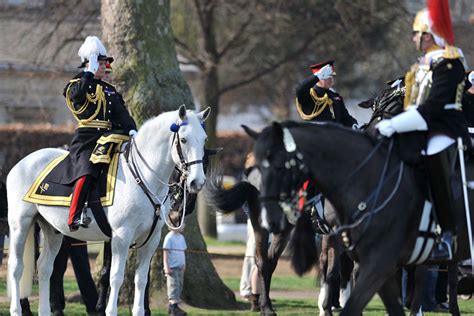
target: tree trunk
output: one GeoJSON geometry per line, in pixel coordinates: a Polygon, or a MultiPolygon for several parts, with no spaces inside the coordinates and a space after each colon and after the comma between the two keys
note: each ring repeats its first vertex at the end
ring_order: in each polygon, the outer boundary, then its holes
{"type": "MultiPolygon", "coordinates": [[[[179,105],[184,103],[193,108],[192,96],[189,88],[182,76],[178,66],[173,34],[170,23],[170,0],[145,1],[123,0],[102,0],[102,18],[103,38],[109,50],[108,53],[115,58],[114,67],[114,81],[123,95],[127,105],[138,124],[151,117],[159,114],[163,111],[175,110],[179,105]]],[[[196,220],[196,215],[188,217],[185,234],[188,248],[199,252],[186,253],[187,266],[183,296],[186,302],[200,307],[235,308],[237,304],[233,292],[221,281],[212,264],[196,220]]],[[[159,251],[152,262],[151,282],[154,292],[165,293],[161,251],[159,251]]],[[[123,289],[127,293],[133,283],[133,275],[131,271],[134,265],[132,259],[127,267],[123,289]]],[[[211,129],[215,138],[215,118],[218,110],[213,109],[215,114],[211,129]]],[[[129,292],[122,296],[133,297],[129,292]]]]}
{"type": "MultiPolygon", "coordinates": [[[[203,41],[204,50],[209,57],[209,61],[201,68],[204,84],[204,101],[206,105],[211,107],[211,113],[206,124],[206,129],[208,137],[208,147],[212,148],[216,146],[217,142],[217,119],[219,111],[220,85],[218,73],[219,57],[216,40],[215,25],[215,3],[207,2],[205,4],[201,3],[202,16],[200,25],[202,29],[203,41]]],[[[201,196],[198,205],[198,211],[199,223],[202,233],[206,236],[217,238],[216,217],[209,211],[208,206],[201,196]]]]}
{"type": "MultiPolygon", "coordinates": [[[[206,130],[208,137],[207,148],[215,148],[217,145],[217,119],[219,111],[219,86],[218,71],[216,66],[213,66],[203,74],[204,88],[205,93],[204,97],[205,101],[205,105],[211,107],[211,112],[206,122],[206,130]]],[[[216,216],[210,212],[209,207],[201,194],[198,199],[198,220],[201,231],[204,235],[214,238],[217,238],[216,216]]]]}
{"type": "Polygon", "coordinates": [[[108,47],[108,53],[115,58],[113,78],[118,88],[122,93],[127,105],[139,125],[149,118],[157,115],[164,111],[176,110],[183,103],[190,108],[194,107],[193,99],[189,88],[180,72],[177,60],[173,34],[170,23],[170,17],[169,0],[149,1],[121,0],[102,0],[102,20],[103,38],[108,47]]]}

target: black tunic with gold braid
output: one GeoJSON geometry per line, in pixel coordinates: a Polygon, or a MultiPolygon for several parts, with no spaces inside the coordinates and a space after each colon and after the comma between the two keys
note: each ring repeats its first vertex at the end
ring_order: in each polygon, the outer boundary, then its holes
{"type": "Polygon", "coordinates": [[[331,90],[322,88],[315,85],[319,81],[318,77],[313,75],[302,82],[296,90],[296,103],[297,109],[302,119],[306,121],[331,121],[336,122],[348,127],[351,127],[358,122],[348,113],[342,97],[337,93],[331,90]]]}
{"type": "Polygon", "coordinates": [[[64,94],[68,108],[70,109],[78,123],[78,127],[75,131],[70,147],[70,153],[68,158],[70,162],[67,172],[62,172],[61,175],[55,175],[55,179],[60,183],[65,184],[70,184],[83,175],[93,175],[96,179],[100,171],[100,166],[92,164],[89,160],[98,139],[113,128],[122,130],[128,135],[129,131],[133,129],[137,129],[135,122],[126,109],[123,98],[116,90],[114,86],[108,83],[94,78],[94,75],[90,72],[82,72],[73,78],[66,86],[64,90],[64,94]]]}

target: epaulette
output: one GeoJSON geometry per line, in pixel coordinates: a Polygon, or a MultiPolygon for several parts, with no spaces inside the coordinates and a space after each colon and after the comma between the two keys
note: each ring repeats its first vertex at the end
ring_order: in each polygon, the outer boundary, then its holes
{"type": "Polygon", "coordinates": [[[71,79],[69,82],[70,84],[76,82],[80,81],[82,79],[78,78],[74,78],[76,79],[71,79]]]}
{"type": "Polygon", "coordinates": [[[442,57],[445,59],[457,59],[462,57],[459,48],[450,45],[446,45],[442,57]]]}
{"type": "Polygon", "coordinates": [[[102,80],[102,82],[109,86],[110,86],[115,89],[116,89],[114,85],[109,82],[102,80]]]}

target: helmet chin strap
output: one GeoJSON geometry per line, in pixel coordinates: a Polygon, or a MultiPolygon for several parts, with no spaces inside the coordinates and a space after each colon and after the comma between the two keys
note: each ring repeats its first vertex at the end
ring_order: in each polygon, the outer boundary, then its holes
{"type": "Polygon", "coordinates": [[[416,47],[417,51],[423,52],[422,47],[423,40],[423,36],[422,32],[419,36],[418,40],[416,42],[416,47]]]}

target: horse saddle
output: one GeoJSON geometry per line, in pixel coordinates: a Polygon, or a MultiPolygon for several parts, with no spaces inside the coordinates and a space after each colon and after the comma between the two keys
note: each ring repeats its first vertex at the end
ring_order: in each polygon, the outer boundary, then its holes
{"type": "MultiPolygon", "coordinates": [[[[69,155],[66,154],[56,158],[47,165],[36,179],[22,200],[29,202],[42,205],[55,206],[70,206],[72,198],[73,185],[69,185],[57,183],[51,176],[52,172],[62,172],[62,170],[67,170],[69,162],[69,155]]],[[[97,184],[90,194],[90,199],[94,198],[95,202],[99,200],[103,207],[109,206],[113,204],[114,194],[119,157],[119,153],[115,153],[111,155],[110,162],[107,167],[103,169],[98,179],[97,184]]]]}

